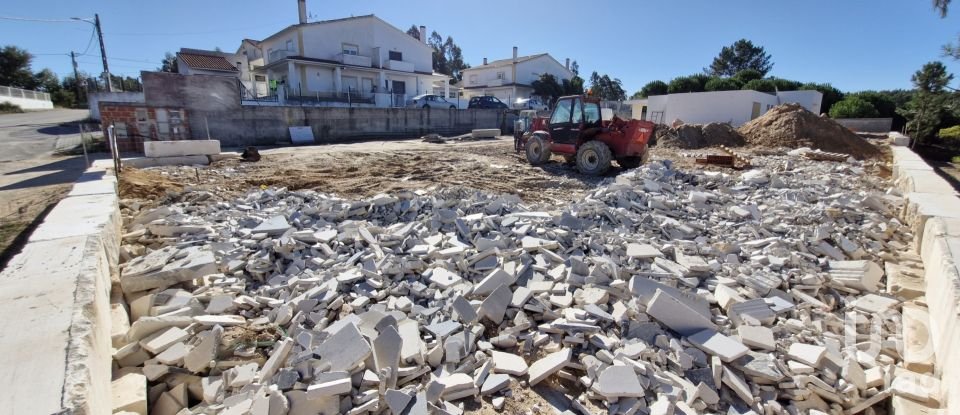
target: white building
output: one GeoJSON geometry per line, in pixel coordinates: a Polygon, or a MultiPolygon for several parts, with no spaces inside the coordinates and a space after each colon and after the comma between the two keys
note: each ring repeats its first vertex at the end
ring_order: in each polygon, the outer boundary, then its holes
{"type": "Polygon", "coordinates": [[[524,56],[518,56],[518,49],[514,46],[512,58],[497,60],[490,62],[485,58],[482,65],[463,70],[462,86],[466,98],[485,95],[494,96],[504,102],[511,103],[518,98],[529,98],[533,93],[532,83],[546,73],[554,75],[559,81],[572,79],[574,75],[569,69],[569,59],[566,60],[566,65],[562,64],[546,53],[524,56]]]}
{"type": "Polygon", "coordinates": [[[646,99],[629,101],[632,105],[633,118],[659,123],[670,124],[677,119],[689,124],[704,124],[714,122],[724,122],[736,127],[762,115],[777,105],[788,103],[796,103],[816,114],[820,113],[823,94],[815,90],[795,91],[784,91],[774,94],[748,90],[736,90],[732,91],[722,91],[674,94],[651,96],[646,99]]]}
{"type": "Polygon", "coordinates": [[[420,27],[422,42],[373,15],[368,15],[307,23],[305,0],[300,0],[300,23],[288,27],[260,41],[248,39],[243,40],[235,55],[246,98],[277,95],[280,101],[329,105],[375,105],[379,107],[402,106],[414,95],[439,91],[449,97],[449,76],[433,73],[432,48],[425,43],[426,27],[420,27]]]}

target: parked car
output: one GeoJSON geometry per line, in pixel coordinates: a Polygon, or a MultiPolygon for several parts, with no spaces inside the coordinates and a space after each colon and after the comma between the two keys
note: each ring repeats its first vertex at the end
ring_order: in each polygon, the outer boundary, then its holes
{"type": "Polygon", "coordinates": [[[479,96],[471,98],[468,104],[468,109],[509,109],[508,105],[504,103],[497,98],[492,96],[479,96]]]}
{"type": "Polygon", "coordinates": [[[528,110],[545,111],[549,109],[547,105],[534,96],[529,98],[519,98],[514,102],[513,109],[528,110]]]}
{"type": "Polygon", "coordinates": [[[410,107],[423,108],[432,108],[453,109],[457,109],[457,105],[448,101],[444,98],[440,96],[432,94],[423,94],[413,97],[410,107]]]}

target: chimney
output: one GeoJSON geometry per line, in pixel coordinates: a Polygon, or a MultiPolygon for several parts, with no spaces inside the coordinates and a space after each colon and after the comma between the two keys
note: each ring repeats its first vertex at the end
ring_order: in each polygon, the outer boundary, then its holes
{"type": "Polygon", "coordinates": [[[307,19],[306,0],[298,0],[299,22],[300,24],[304,24],[307,23],[307,19]]]}
{"type": "Polygon", "coordinates": [[[483,65],[487,65],[488,63],[488,61],[486,57],[484,57],[483,60],[483,65]]]}
{"type": "Polygon", "coordinates": [[[426,26],[421,25],[419,28],[420,38],[421,42],[425,44],[427,43],[427,35],[426,26]]]}
{"type": "Polygon", "coordinates": [[[518,48],[519,47],[515,46],[513,48],[513,62],[515,63],[517,62],[518,54],[518,48]]]}
{"type": "Polygon", "coordinates": [[[566,69],[569,70],[570,68],[570,58],[566,58],[565,65],[566,69]]]}

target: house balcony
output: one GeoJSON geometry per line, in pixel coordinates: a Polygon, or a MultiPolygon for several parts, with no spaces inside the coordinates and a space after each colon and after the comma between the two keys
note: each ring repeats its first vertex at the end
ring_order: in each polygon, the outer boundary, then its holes
{"type": "Polygon", "coordinates": [[[385,67],[387,69],[405,72],[414,72],[415,67],[413,63],[411,62],[392,60],[387,60],[385,67]]]}
{"type": "Polygon", "coordinates": [[[286,58],[291,55],[291,52],[287,50],[274,50],[269,53],[269,64],[286,58]]]}
{"type": "Polygon", "coordinates": [[[505,82],[504,81],[503,79],[491,79],[486,82],[486,86],[489,87],[498,87],[503,86],[505,82]]]}
{"type": "Polygon", "coordinates": [[[339,53],[334,58],[339,62],[343,64],[356,66],[367,67],[372,67],[372,58],[368,56],[356,55],[339,53]]]}

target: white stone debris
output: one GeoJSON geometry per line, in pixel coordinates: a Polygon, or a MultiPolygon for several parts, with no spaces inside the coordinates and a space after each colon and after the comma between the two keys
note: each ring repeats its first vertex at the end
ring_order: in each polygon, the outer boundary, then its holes
{"type": "Polygon", "coordinates": [[[534,388],[544,399],[521,398],[529,413],[694,414],[867,413],[890,398],[905,398],[935,407],[943,401],[929,355],[922,355],[926,310],[913,276],[917,257],[898,252],[911,245],[912,231],[893,216],[903,202],[886,180],[869,175],[867,163],[815,161],[786,156],[756,156],[753,170],[741,173],[678,170],[658,160],[607,180],[587,195],[566,205],[525,205],[519,198],[459,189],[404,191],[354,201],[308,190],[256,189],[235,200],[190,188],[151,210],[123,201],[126,229],[120,281],[130,320],[113,329],[115,411],[174,414],[456,414],[481,406],[508,412],[524,388],[534,388]],[[898,327],[900,309],[911,326],[878,334],[873,329],[898,327]]]}

